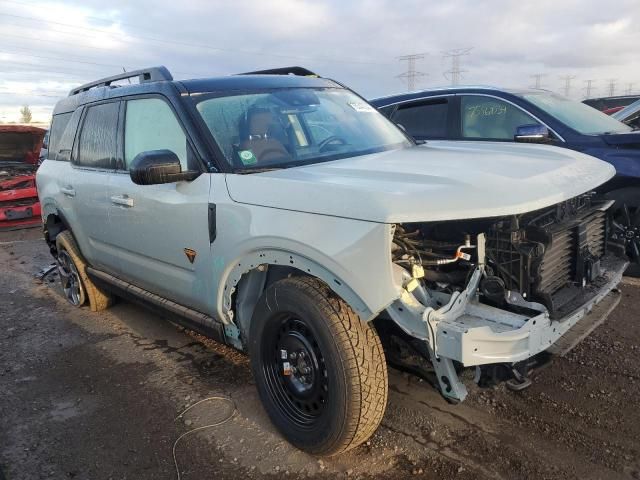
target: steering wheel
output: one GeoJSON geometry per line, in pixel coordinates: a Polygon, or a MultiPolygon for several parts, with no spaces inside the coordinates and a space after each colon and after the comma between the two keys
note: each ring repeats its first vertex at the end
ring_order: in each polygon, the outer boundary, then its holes
{"type": "Polygon", "coordinates": [[[338,143],[342,145],[346,145],[348,144],[347,140],[342,137],[336,135],[332,135],[319,142],[318,145],[319,152],[323,152],[325,148],[326,147],[335,142],[340,142],[338,143]]]}

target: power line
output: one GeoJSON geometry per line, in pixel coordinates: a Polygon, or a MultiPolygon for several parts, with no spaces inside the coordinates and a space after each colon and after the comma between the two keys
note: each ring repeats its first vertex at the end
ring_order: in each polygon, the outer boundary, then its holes
{"type": "Polygon", "coordinates": [[[464,56],[469,55],[473,47],[469,47],[467,48],[463,48],[455,49],[443,52],[443,58],[451,58],[452,61],[451,68],[449,71],[444,72],[444,77],[451,81],[452,86],[458,85],[462,74],[467,71],[460,68],[460,57],[464,56]]]}
{"type": "Polygon", "coordinates": [[[632,93],[634,85],[634,82],[629,82],[631,83],[627,83],[627,87],[625,91],[626,94],[629,95],[632,93]]]}
{"type": "Polygon", "coordinates": [[[416,60],[424,59],[425,55],[423,52],[419,54],[413,54],[397,57],[401,62],[406,61],[407,63],[407,70],[403,73],[397,76],[396,78],[400,78],[407,81],[407,85],[408,91],[414,91],[416,86],[417,80],[420,77],[424,77],[426,74],[422,72],[416,71],[416,60]]]}
{"type": "Polygon", "coordinates": [[[564,95],[565,97],[569,97],[570,92],[571,88],[571,81],[577,77],[574,75],[566,75],[559,78],[564,81],[564,85],[563,89],[564,95]]]}
{"type": "Polygon", "coordinates": [[[593,79],[588,79],[584,81],[586,85],[585,86],[584,88],[585,92],[585,98],[591,98],[592,92],[596,87],[594,86],[595,80],[593,79]]]}
{"type": "Polygon", "coordinates": [[[534,85],[530,88],[540,89],[543,88],[542,85],[542,78],[546,76],[546,74],[539,73],[537,74],[531,75],[531,76],[535,81],[534,85]]]}
{"type": "Polygon", "coordinates": [[[608,96],[614,96],[617,84],[617,79],[609,79],[608,82],[608,96]]]}

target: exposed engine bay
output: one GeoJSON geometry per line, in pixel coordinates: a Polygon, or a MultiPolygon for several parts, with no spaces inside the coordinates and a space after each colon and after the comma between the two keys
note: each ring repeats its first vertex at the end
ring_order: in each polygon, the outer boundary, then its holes
{"type": "Polygon", "coordinates": [[[486,240],[486,260],[485,275],[479,286],[480,300],[503,309],[507,292],[517,292],[527,301],[540,303],[546,307],[552,319],[562,317],[597,291],[603,260],[609,255],[624,255],[623,247],[608,240],[609,225],[606,213],[612,202],[597,199],[593,194],[585,194],[549,208],[512,217],[449,222],[397,225],[394,237],[393,262],[411,271],[416,268],[424,270],[412,278],[422,278],[429,289],[448,292],[464,289],[478,261],[475,242],[478,235],[484,233],[486,240]]]}
{"type": "Polygon", "coordinates": [[[35,175],[38,165],[39,155],[45,133],[45,130],[36,127],[16,125],[2,125],[0,129],[0,229],[10,229],[34,226],[41,224],[41,209],[36,190],[35,175]]]}
{"type": "MultiPolygon", "coordinates": [[[[527,368],[536,363],[534,357],[548,353],[577,322],[586,317],[603,316],[596,305],[607,297],[620,279],[626,265],[624,246],[610,239],[608,210],[613,204],[589,193],[544,209],[520,215],[482,219],[396,225],[392,248],[392,260],[401,273],[404,295],[389,311],[389,315],[401,329],[389,329],[388,322],[379,324],[390,362],[407,366],[407,357],[421,357],[431,363],[441,391],[449,399],[462,400],[467,392],[458,377],[464,366],[476,366],[475,383],[486,383],[487,376],[512,381],[516,389],[528,385],[527,368]]],[[[416,373],[424,369],[414,362],[409,369],[416,373]]]]}

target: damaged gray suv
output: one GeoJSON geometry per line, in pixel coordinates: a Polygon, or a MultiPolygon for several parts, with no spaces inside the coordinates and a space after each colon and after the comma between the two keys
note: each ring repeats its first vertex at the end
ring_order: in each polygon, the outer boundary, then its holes
{"type": "Polygon", "coordinates": [[[63,289],[70,303],[99,310],[109,307],[113,295],[140,300],[172,319],[249,354],[258,392],[270,418],[286,439],[299,448],[317,455],[337,454],[365,442],[380,424],[387,402],[387,364],[410,370],[430,380],[448,401],[463,401],[472,378],[481,386],[505,380],[515,389],[527,386],[529,369],[550,353],[566,352],[608,315],[619,300],[615,289],[626,266],[623,247],[608,240],[610,205],[591,192],[614,175],[612,166],[574,151],[546,146],[487,143],[473,146],[443,143],[418,145],[359,96],[333,80],[318,77],[299,67],[202,80],[176,81],[161,67],[114,76],[81,86],[54,107],[48,156],[38,171],[37,181],[47,242],[58,263],[63,289]]]}

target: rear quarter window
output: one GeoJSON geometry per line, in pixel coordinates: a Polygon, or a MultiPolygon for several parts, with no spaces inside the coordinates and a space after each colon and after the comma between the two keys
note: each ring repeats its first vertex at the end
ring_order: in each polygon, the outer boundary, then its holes
{"type": "Polygon", "coordinates": [[[68,113],[58,114],[53,116],[48,141],[48,158],[55,159],[59,151],[60,142],[65,131],[74,112],[70,112],[68,113]]]}

